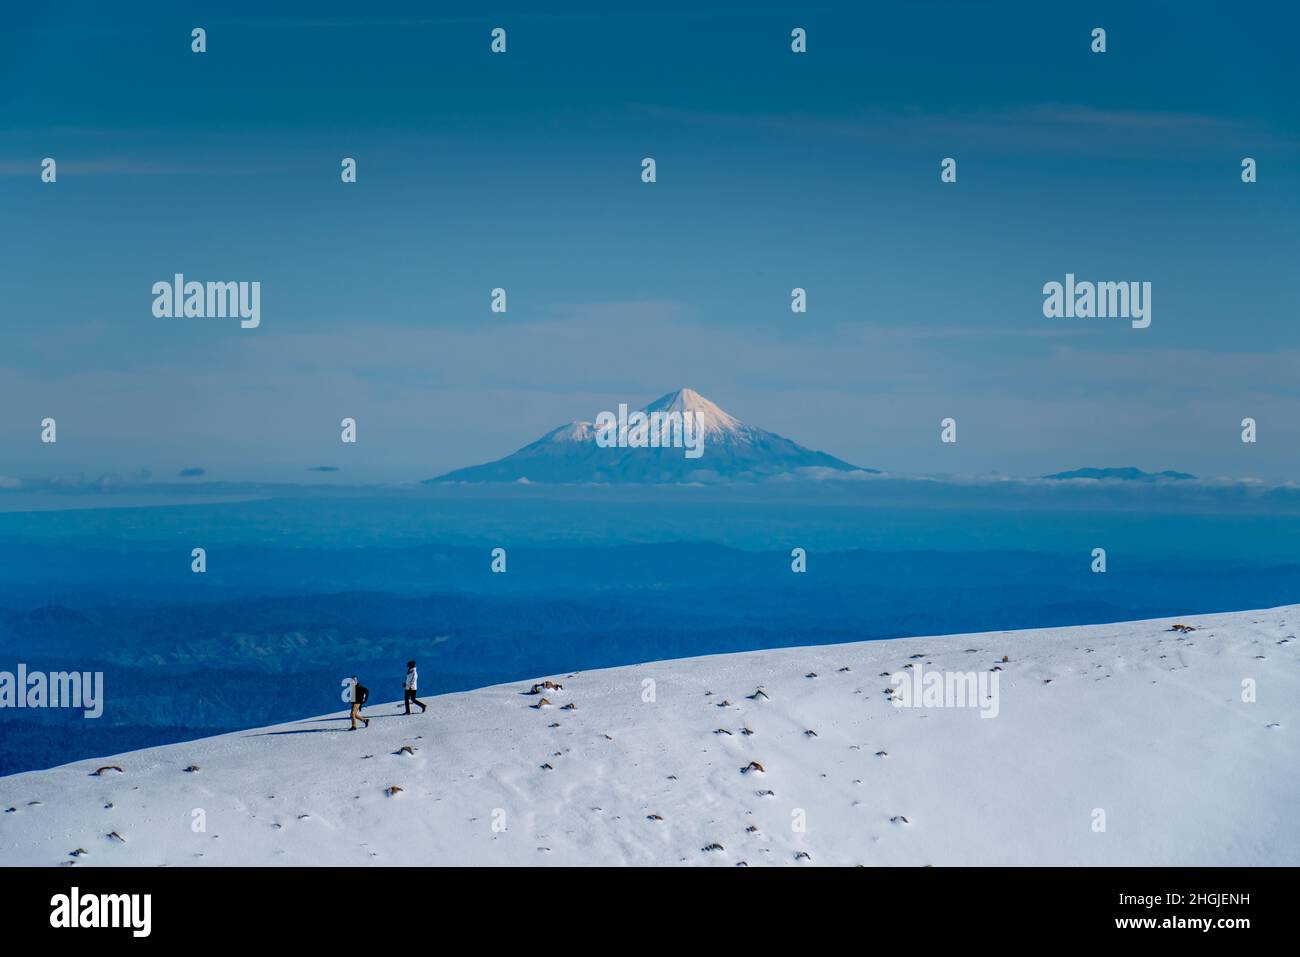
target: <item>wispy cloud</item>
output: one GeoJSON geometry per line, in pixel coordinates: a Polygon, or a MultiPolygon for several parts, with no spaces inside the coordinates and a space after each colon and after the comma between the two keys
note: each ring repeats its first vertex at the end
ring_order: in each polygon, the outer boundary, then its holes
{"type": "Polygon", "coordinates": [[[1136,109],[1105,109],[1089,105],[1056,103],[1031,104],[1004,109],[940,112],[904,107],[887,110],[866,110],[852,116],[824,116],[813,113],[780,113],[711,111],[632,102],[629,108],[659,119],[687,124],[794,135],[860,139],[903,149],[939,138],[954,143],[1010,150],[1121,155],[1154,150],[1209,145],[1227,136],[1248,137],[1262,147],[1296,149],[1300,143],[1294,134],[1266,129],[1253,120],[1208,114],[1136,109]]]}

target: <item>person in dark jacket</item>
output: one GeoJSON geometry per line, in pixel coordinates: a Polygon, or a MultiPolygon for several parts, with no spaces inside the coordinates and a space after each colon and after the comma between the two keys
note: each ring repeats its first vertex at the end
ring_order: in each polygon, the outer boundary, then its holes
{"type": "Polygon", "coordinates": [[[404,686],[405,690],[404,694],[405,714],[410,716],[412,701],[419,706],[422,714],[427,710],[427,706],[416,697],[418,678],[416,663],[413,659],[407,663],[407,669],[404,686]]]}
{"type": "Polygon", "coordinates": [[[358,683],[357,676],[352,676],[353,693],[350,717],[351,717],[351,730],[356,730],[358,719],[362,721],[365,727],[369,727],[369,719],[361,715],[361,709],[368,699],[368,689],[358,683]]]}

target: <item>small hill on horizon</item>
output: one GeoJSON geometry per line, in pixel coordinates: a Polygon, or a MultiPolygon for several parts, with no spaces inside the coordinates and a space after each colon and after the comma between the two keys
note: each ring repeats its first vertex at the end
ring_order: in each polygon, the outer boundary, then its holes
{"type": "Polygon", "coordinates": [[[1041,476],[1045,479],[1054,480],[1083,479],[1131,481],[1185,480],[1193,480],[1198,477],[1189,473],[1167,470],[1153,473],[1147,472],[1135,467],[1105,468],[1095,468],[1087,467],[1041,476]]]}

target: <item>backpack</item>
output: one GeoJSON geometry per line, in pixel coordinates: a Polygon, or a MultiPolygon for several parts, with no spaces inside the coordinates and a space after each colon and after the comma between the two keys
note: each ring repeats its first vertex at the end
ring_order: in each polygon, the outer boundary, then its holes
{"type": "Polygon", "coordinates": [[[358,684],[356,687],[356,701],[358,705],[364,705],[368,699],[369,691],[365,686],[358,684]]]}

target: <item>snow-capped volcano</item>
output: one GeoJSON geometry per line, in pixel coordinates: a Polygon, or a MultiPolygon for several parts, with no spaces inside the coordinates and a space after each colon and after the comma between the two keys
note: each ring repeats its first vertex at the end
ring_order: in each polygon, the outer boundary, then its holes
{"type": "Polygon", "coordinates": [[[627,408],[605,411],[593,421],[576,420],[556,428],[505,458],[447,473],[428,482],[645,483],[672,483],[696,481],[755,480],[810,469],[873,472],[877,470],[861,469],[823,452],[811,450],[772,432],[747,425],[692,389],[684,388],[662,396],[630,415],[643,415],[648,423],[685,423],[686,446],[693,437],[701,444],[697,455],[689,455],[681,442],[655,447],[625,441],[637,430],[626,428],[627,408]],[[617,419],[617,429],[605,425],[617,419]]]}

